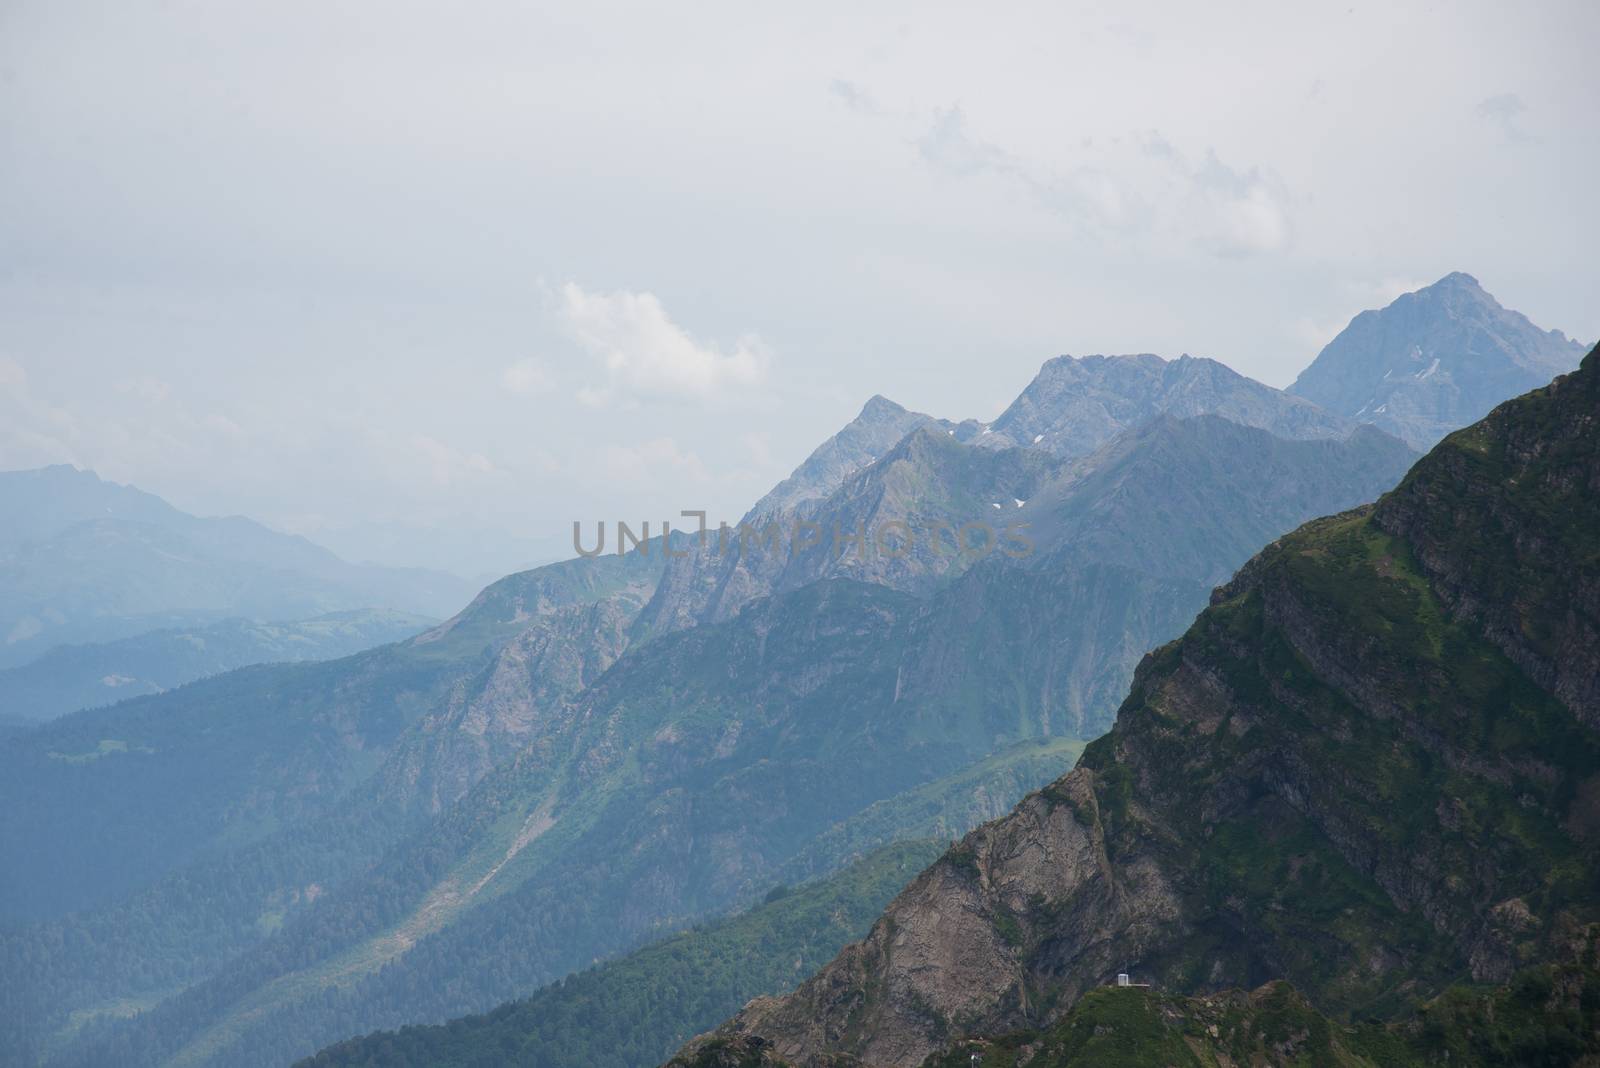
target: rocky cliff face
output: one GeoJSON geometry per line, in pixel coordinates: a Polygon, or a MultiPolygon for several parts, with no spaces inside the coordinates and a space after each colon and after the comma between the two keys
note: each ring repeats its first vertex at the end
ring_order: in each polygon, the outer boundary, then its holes
{"type": "Polygon", "coordinates": [[[1594,724],[1592,652],[1600,562],[1594,488],[1600,475],[1600,352],[1577,373],[1512,403],[1443,443],[1381,504],[1314,522],[1266,549],[1218,592],[1186,635],[1145,658],[1112,733],[1091,746],[1075,771],[1023,802],[1011,816],[975,831],[896,898],[870,934],[787,998],[753,1001],[711,1041],[758,1043],[766,1058],[817,1064],[842,1056],[880,1065],[913,1065],[965,1035],[997,1034],[1049,1024],[1116,971],[1135,970],[1170,992],[1203,992],[1285,977],[1327,1012],[1391,1013],[1461,977],[1499,983],[1527,964],[1575,959],[1590,943],[1585,927],[1600,918],[1600,735],[1594,724]]]}
{"type": "Polygon", "coordinates": [[[1384,309],[1361,312],[1318,356],[1288,391],[1340,415],[1374,424],[1426,450],[1445,435],[1480,418],[1501,401],[1540,386],[1577,367],[1585,348],[1556,330],[1542,331],[1521,314],[1503,307],[1469,275],[1456,272],[1423,289],[1401,296],[1384,309]]]}

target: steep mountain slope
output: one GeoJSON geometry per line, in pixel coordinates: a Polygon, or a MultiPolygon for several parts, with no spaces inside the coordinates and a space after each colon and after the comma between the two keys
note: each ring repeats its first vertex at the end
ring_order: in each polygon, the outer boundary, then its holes
{"type": "Polygon", "coordinates": [[[269,623],[237,619],[189,630],[159,630],[113,642],[60,647],[27,664],[0,672],[0,717],[39,722],[74,711],[168,690],[195,680],[253,664],[331,660],[408,638],[439,622],[426,617],[388,610],[362,610],[330,614],[299,622],[269,623]]]}
{"type": "Polygon", "coordinates": [[[1343,438],[1353,429],[1352,423],[1332,412],[1243,376],[1214,360],[1184,356],[1172,361],[1148,355],[1065,357],[1050,359],[1012,404],[974,442],[991,447],[1034,446],[1066,459],[1090,454],[1124,431],[1134,429],[1163,414],[1181,418],[1211,414],[1288,439],[1343,438]]]}
{"type": "MultiPolygon", "coordinates": [[[[75,713],[0,744],[0,914],[51,915],[112,900],[218,847],[237,847],[346,805],[346,791],[378,770],[411,725],[449,709],[484,708],[473,700],[493,689],[495,662],[519,636],[556,631],[567,654],[586,666],[564,678],[548,673],[540,683],[570,694],[597,674],[619,653],[625,620],[617,624],[612,641],[588,622],[597,604],[636,612],[653,587],[659,560],[633,554],[559,565],[507,578],[491,587],[453,620],[413,639],[333,662],[256,666],[224,674],[166,693],[75,713]]],[[[509,724],[488,715],[474,732],[461,736],[462,746],[476,748],[509,724]]]]}
{"type": "Polygon", "coordinates": [[[1423,289],[1400,296],[1384,309],[1362,312],[1324,349],[1288,390],[1335,413],[1380,427],[1426,450],[1448,433],[1481,418],[1502,401],[1540,386],[1577,367],[1585,348],[1556,330],[1542,331],[1519,313],[1503,308],[1472,276],[1456,272],[1423,289]]]}
{"type": "MultiPolygon", "coordinates": [[[[563,715],[549,718],[513,762],[492,772],[438,822],[390,852],[369,873],[334,889],[284,923],[281,931],[207,980],[112,1033],[68,1050],[53,1064],[270,1063],[356,1031],[484,1008],[528,991],[598,957],[626,950],[657,933],[749,899],[782,876],[785,863],[825,830],[877,802],[966,767],[995,748],[982,724],[958,730],[927,714],[882,715],[893,698],[896,654],[919,602],[901,593],[849,582],[828,582],[789,595],[805,602],[758,605],[728,624],[691,630],[634,650],[563,715]]],[[[1067,767],[1082,743],[1027,745],[938,807],[976,820],[992,816],[1040,779],[1067,767]],[[993,799],[986,811],[970,809],[973,792],[993,799]]]]}
{"type": "Polygon", "coordinates": [[[1111,734],[1090,746],[1077,769],[957,845],[895,900],[871,932],[788,998],[756,1000],[725,1027],[717,1042],[759,1036],[776,1057],[806,1064],[844,1053],[874,1065],[914,1065],[957,1038],[1048,1026],[1114,972],[1133,968],[1173,992],[1204,992],[1286,977],[1324,1011],[1396,1014],[1453,981],[1504,982],[1522,965],[1575,963],[1592,954],[1600,913],[1600,749],[1593,659],[1600,598],[1600,350],[1576,373],[1498,409],[1480,424],[1447,438],[1377,505],[1314,522],[1267,548],[1224,587],[1186,635],[1146,659],[1111,734]]]}
{"type": "Polygon", "coordinates": [[[241,517],[209,519],[191,516],[135,488],[104,482],[91,472],[59,466],[0,473],[0,586],[0,668],[24,664],[56,645],[114,640],[157,629],[203,625],[233,616],[273,620],[301,620],[335,611],[380,608],[440,617],[454,612],[474,591],[463,579],[437,572],[352,565],[302,538],[277,533],[241,517]]]}
{"type": "Polygon", "coordinates": [[[937,857],[945,843],[919,839],[880,848],[825,880],[791,890],[779,885],[764,902],[748,911],[669,938],[541,989],[529,998],[448,1025],[406,1028],[345,1041],[301,1063],[306,1068],[335,1068],[381,1064],[391,1068],[426,1065],[435,1068],[490,1064],[580,1064],[598,1068],[622,1068],[659,1062],[687,1038],[720,1020],[755,995],[786,991],[848,941],[861,934],[908,877],[937,857]]]}
{"type": "Polygon", "coordinates": [[[566,699],[604,672],[626,644],[626,627],[659,575],[660,551],[553,565],[496,582],[455,618],[412,640],[327,664],[266,666],[236,671],[168,693],[74,715],[0,742],[0,892],[10,919],[38,917],[28,926],[0,927],[0,1048],[35,1050],[73,1014],[79,1022],[157,1002],[266,938],[456,799],[566,699]],[[435,760],[424,777],[411,773],[418,749],[431,748],[435,760]],[[533,658],[538,674],[508,684],[505,677],[533,658]]]}
{"type": "MultiPolygon", "coordinates": [[[[1101,729],[1143,643],[1176,633],[1202,604],[1211,581],[1318,504],[1354,502],[1393,482],[1412,455],[1397,441],[1372,431],[1341,441],[1290,442],[1218,419],[1161,421],[1067,474],[1083,490],[1041,494],[1058,537],[1032,561],[994,554],[923,597],[847,579],[823,578],[748,605],[733,619],[659,637],[633,650],[575,700],[542,713],[514,762],[490,774],[434,827],[394,851],[372,871],[313,904],[269,943],[132,1026],[60,1060],[67,1065],[115,1055],[123,1063],[242,1063],[270,1040],[309,1048],[351,1030],[485,1008],[596,956],[625,949],[657,929],[746,900],[775,879],[826,873],[851,854],[927,826],[965,826],[1049,775],[1043,762],[1066,758],[1059,743],[1033,750],[1027,739],[1090,737],[1101,729]],[[1210,508],[1229,513],[1194,549],[1160,548],[1164,537],[1195,542],[1195,531],[1160,517],[1202,502],[1193,524],[1204,531],[1210,508]],[[952,808],[952,799],[975,797],[987,806],[952,808]],[[1006,746],[1004,761],[969,768],[1006,746]]],[[[917,431],[837,493],[846,503],[887,499],[861,487],[904,482],[938,488],[920,499],[990,509],[989,494],[963,489],[970,470],[1020,470],[1051,461],[1041,453],[977,449],[917,431]]],[[[442,722],[439,731],[412,730],[409,739],[454,738],[461,731],[442,722]]]]}

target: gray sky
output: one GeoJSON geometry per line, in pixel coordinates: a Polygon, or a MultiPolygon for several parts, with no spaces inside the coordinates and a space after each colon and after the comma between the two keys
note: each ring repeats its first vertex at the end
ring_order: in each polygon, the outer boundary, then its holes
{"type": "Polygon", "coordinates": [[[992,418],[1050,355],[1139,351],[1212,356],[1274,385],[1286,385],[1353,313],[1459,268],[1541,324],[1590,341],[1600,334],[1593,254],[1600,79],[1587,49],[1600,35],[1595,3],[940,5],[715,5],[83,2],[0,0],[0,469],[71,461],[203,513],[243,512],[323,541],[348,556],[488,572],[566,553],[572,519],[655,519],[700,506],[731,520],[876,392],[941,416],[992,418]]]}

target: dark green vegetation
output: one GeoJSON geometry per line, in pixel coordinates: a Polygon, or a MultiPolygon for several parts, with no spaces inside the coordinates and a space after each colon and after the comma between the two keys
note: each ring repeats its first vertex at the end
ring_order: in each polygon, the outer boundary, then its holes
{"type": "Polygon", "coordinates": [[[974,1053],[980,1068],[1016,1068],[1023,1063],[1040,1068],[1217,1068],[1224,1065],[1282,1066],[1288,1068],[1413,1068],[1448,1065],[1458,1068],[1566,1068],[1600,1056],[1600,971],[1590,964],[1546,965],[1520,971],[1508,985],[1494,988],[1452,987],[1435,1000],[1393,1022],[1341,1023],[1320,1013],[1285,982],[1270,983],[1250,993],[1229,991],[1203,997],[1183,997],[1152,990],[1101,988],[1088,993],[1047,1030],[1017,1032],[993,1039],[964,1041],[928,1058],[923,1068],[971,1068],[974,1053]]]}
{"type": "Polygon", "coordinates": [[[47,720],[71,712],[172,689],[197,679],[255,664],[332,660],[415,636],[439,620],[400,612],[365,610],[334,613],[305,621],[278,623],[233,619],[190,630],[158,630],[111,642],[59,647],[22,666],[0,671],[0,716],[27,721],[47,720]]]}
{"type": "Polygon", "coordinates": [[[403,1028],[341,1043],[301,1063],[304,1068],[468,1068],[481,1065],[568,1066],[622,1068],[659,1063],[686,1039],[712,1026],[754,996],[783,993],[862,931],[906,880],[937,856],[943,845],[930,841],[911,841],[879,849],[822,882],[794,888],[776,887],[766,896],[771,900],[742,914],[677,935],[544,988],[530,998],[445,1025],[403,1028]]]}
{"type": "MultiPolygon", "coordinates": [[[[1419,1002],[1466,983],[1427,1011],[1401,1051],[1422,1061],[1447,1046],[1486,1063],[1557,1063],[1593,1041],[1594,932],[1600,919],[1600,355],[1600,351],[1578,371],[1447,438],[1378,504],[1313,522],[1265,549],[1222,589],[1185,635],[1145,658],[1111,733],[1089,745],[1077,769],[957,846],[895,901],[871,934],[788,998],[743,1012],[721,1036],[755,1035],[803,1062],[840,1054],[905,1066],[961,1037],[1054,1029],[1088,995],[1126,965],[1179,996],[1285,979],[1333,1020],[1407,1019],[1419,1002]],[[1509,983],[1496,1003],[1482,990],[1509,983]]],[[[1130,1016],[1122,1034],[1154,1055],[1182,1031],[1150,1029],[1130,1016]]],[[[1068,1028],[1053,1039],[1065,1055],[1086,1056],[1109,1032],[1068,1028]]],[[[1330,1031],[1325,1056],[1366,1056],[1356,1039],[1330,1031]]],[[[1107,1008],[1098,994],[1083,1003],[1091,1014],[1107,1008]]],[[[1133,1055],[1108,1039],[1106,1056],[1133,1055]]]]}
{"type": "MultiPolygon", "coordinates": [[[[1458,1068],[1571,1068],[1600,1058],[1600,974],[1592,957],[1589,964],[1545,965],[1524,970],[1501,988],[1452,987],[1438,998],[1390,1022],[1342,1023],[1319,1012],[1286,982],[1272,982],[1248,993],[1234,990],[1187,998],[1155,990],[1104,987],[1091,990],[1049,1027],[958,1041],[926,1057],[925,1068],[1120,1068],[1436,1068],[1442,1064],[1458,1068]]],[[[792,1063],[757,1035],[721,1036],[694,1046],[668,1063],[674,1068],[784,1068],[792,1063]]],[[[858,1068],[862,1062],[847,1054],[824,1054],[806,1061],[821,1068],[858,1068]]],[[[490,1057],[473,1063],[483,1067],[517,1062],[490,1057]]],[[[378,1059],[366,1063],[382,1068],[391,1062],[378,1059]]]]}

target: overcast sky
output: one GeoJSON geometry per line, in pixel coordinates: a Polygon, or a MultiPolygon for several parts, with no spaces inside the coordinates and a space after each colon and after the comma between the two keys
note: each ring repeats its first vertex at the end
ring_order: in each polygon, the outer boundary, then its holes
{"type": "Polygon", "coordinates": [[[863,16],[857,4],[160,3],[0,0],[0,469],[74,462],[203,514],[245,513],[360,557],[486,573],[566,553],[573,519],[655,519],[698,507],[731,520],[877,393],[942,417],[994,417],[1051,355],[1141,351],[1212,356],[1273,385],[1286,385],[1354,313],[1459,268],[1538,323],[1590,341],[1600,334],[1596,271],[1600,4],[1475,3],[906,5],[863,16]]]}

